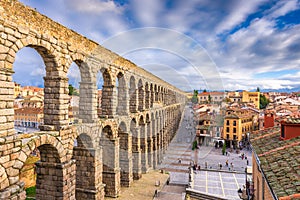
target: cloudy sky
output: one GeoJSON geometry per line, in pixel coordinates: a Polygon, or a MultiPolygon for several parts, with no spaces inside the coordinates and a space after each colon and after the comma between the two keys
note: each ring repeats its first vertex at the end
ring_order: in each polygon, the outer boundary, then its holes
{"type": "MultiPolygon", "coordinates": [[[[115,1],[93,0],[20,0],[25,4],[37,9],[41,13],[91,39],[125,57],[154,74],[184,90],[198,89],[227,90],[265,88],[271,89],[292,88],[300,87],[300,0],[177,0],[125,0],[115,1]]],[[[22,84],[42,85],[43,81],[44,68],[41,60],[32,49],[23,49],[17,55],[14,79],[22,84]],[[31,71],[30,76],[24,77],[24,71],[31,71]]],[[[78,70],[75,66],[71,66],[69,78],[70,82],[79,81],[78,70]]]]}

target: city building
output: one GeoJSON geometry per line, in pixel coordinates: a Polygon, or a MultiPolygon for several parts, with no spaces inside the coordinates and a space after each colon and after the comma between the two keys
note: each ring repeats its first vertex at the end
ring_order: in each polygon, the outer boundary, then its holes
{"type": "Polygon", "coordinates": [[[34,108],[30,107],[24,107],[22,108],[18,108],[13,111],[15,112],[14,119],[14,125],[17,127],[33,128],[38,129],[39,125],[42,125],[43,123],[43,107],[34,108]]]}
{"type": "Polygon", "coordinates": [[[239,92],[228,92],[228,93],[227,95],[230,100],[230,102],[235,103],[241,103],[242,101],[242,94],[239,92]]]}
{"type": "Polygon", "coordinates": [[[201,103],[208,103],[221,104],[224,99],[226,95],[224,92],[203,92],[198,94],[198,102],[201,103]]]}
{"type": "Polygon", "coordinates": [[[263,130],[255,131],[251,135],[251,140],[250,140],[253,150],[253,162],[254,200],[268,199],[269,200],[285,200],[300,199],[300,193],[299,182],[300,178],[299,171],[300,162],[299,158],[300,136],[300,116],[295,117],[297,118],[291,117],[287,118],[281,122],[281,126],[267,128],[263,130]]]}
{"type": "Polygon", "coordinates": [[[242,102],[247,103],[253,103],[257,109],[260,109],[260,92],[255,92],[243,91],[242,94],[242,102]]]}
{"type": "Polygon", "coordinates": [[[15,82],[14,83],[14,97],[17,98],[15,97],[19,96],[21,89],[21,85],[15,82]]]}
{"type": "Polygon", "coordinates": [[[223,139],[225,139],[227,147],[231,147],[236,148],[240,146],[240,142],[246,141],[248,139],[249,135],[252,130],[256,130],[259,128],[258,121],[259,116],[259,112],[253,110],[248,108],[249,107],[245,108],[233,107],[235,108],[228,108],[226,109],[226,113],[224,118],[223,139]]]}

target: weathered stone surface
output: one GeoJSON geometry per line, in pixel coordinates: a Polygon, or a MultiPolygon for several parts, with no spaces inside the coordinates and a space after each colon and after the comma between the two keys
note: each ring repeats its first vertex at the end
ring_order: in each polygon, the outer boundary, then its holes
{"type": "Polygon", "coordinates": [[[104,195],[116,197],[119,193],[121,185],[130,186],[134,179],[141,179],[142,171],[146,173],[150,167],[155,167],[162,157],[162,153],[174,135],[186,98],[184,93],[178,89],[109,50],[42,15],[33,9],[25,6],[17,1],[1,0],[0,5],[1,14],[0,19],[0,155],[0,199],[25,199],[24,185],[20,184],[19,173],[29,154],[37,148],[42,156],[36,164],[37,180],[37,199],[104,199],[104,195]],[[44,79],[44,125],[40,126],[41,131],[23,139],[21,135],[15,135],[14,127],[14,84],[12,80],[12,68],[16,53],[25,46],[35,47],[41,55],[46,66],[47,75],[44,79]],[[79,125],[69,125],[68,114],[69,102],[67,73],[72,62],[82,63],[80,90],[79,125]],[[98,71],[102,73],[103,80],[101,113],[98,113],[98,108],[96,80],[94,76],[98,71]],[[78,146],[73,147],[76,139],[78,146]]]}

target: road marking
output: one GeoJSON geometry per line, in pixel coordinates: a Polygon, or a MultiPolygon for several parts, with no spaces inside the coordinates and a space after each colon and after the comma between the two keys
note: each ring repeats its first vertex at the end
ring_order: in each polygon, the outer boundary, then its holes
{"type": "Polygon", "coordinates": [[[206,189],[206,193],[208,193],[208,172],[206,170],[206,188],[205,186],[206,189]]]}
{"type": "Polygon", "coordinates": [[[235,174],[233,174],[234,179],[236,184],[237,184],[237,189],[239,189],[239,185],[237,180],[235,174]]]}
{"type": "Polygon", "coordinates": [[[224,188],[222,180],[222,176],[220,172],[219,173],[219,174],[221,185],[222,190],[223,194],[224,197],[225,195],[224,188]]]}

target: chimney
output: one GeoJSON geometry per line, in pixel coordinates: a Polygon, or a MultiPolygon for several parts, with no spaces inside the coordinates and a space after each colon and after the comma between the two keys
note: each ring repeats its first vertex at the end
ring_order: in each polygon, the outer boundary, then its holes
{"type": "Polygon", "coordinates": [[[274,111],[266,110],[264,116],[264,126],[265,130],[267,128],[274,127],[275,123],[275,113],[274,111]]]}
{"type": "Polygon", "coordinates": [[[281,122],[281,134],[280,139],[283,140],[287,140],[300,136],[300,118],[293,118],[289,117],[281,122]]]}

